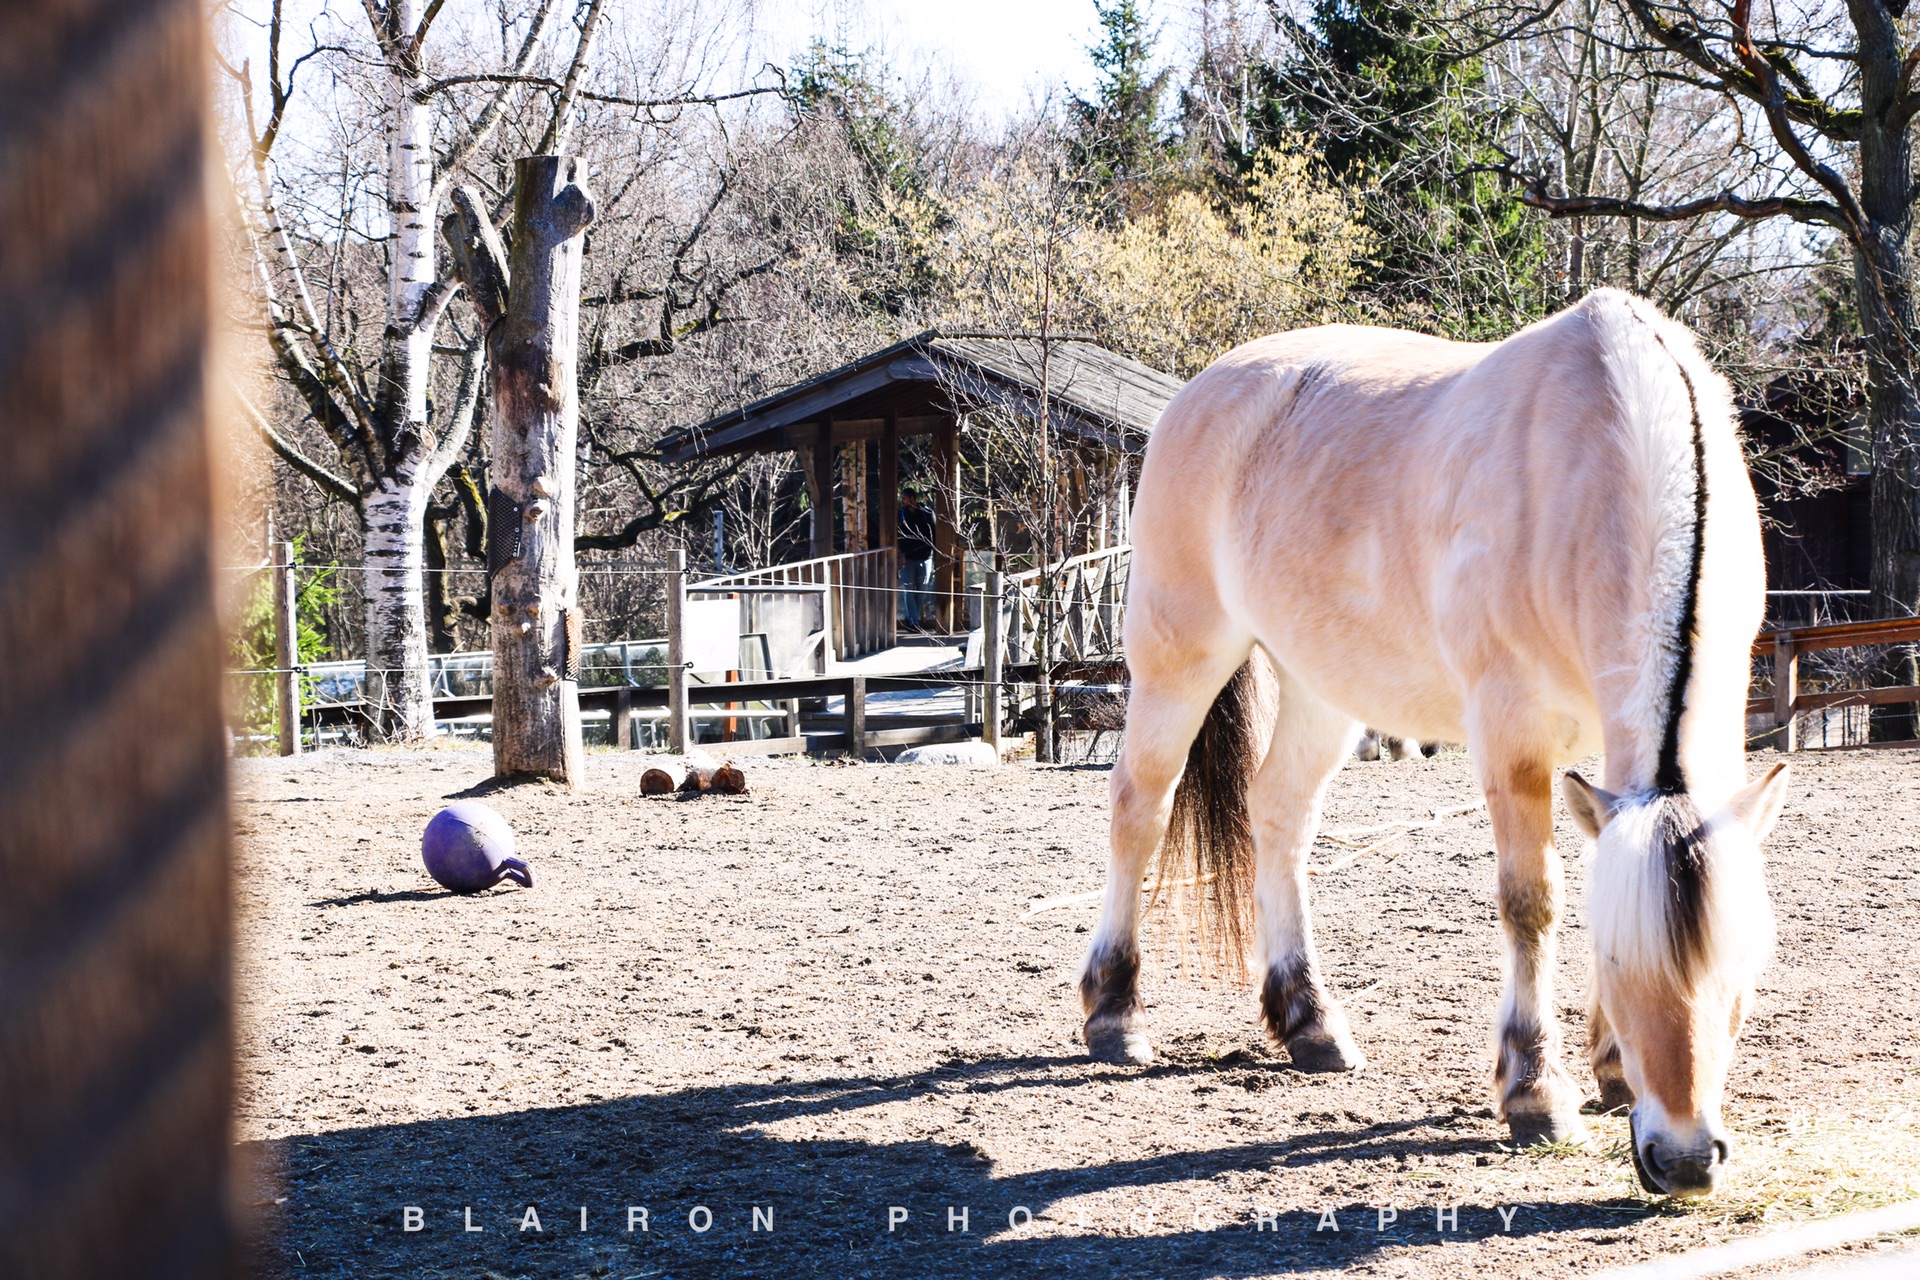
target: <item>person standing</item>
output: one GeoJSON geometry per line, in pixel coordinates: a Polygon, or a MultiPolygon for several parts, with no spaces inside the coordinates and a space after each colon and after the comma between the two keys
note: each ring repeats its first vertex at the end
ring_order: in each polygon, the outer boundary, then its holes
{"type": "Polygon", "coordinates": [[[904,603],[905,622],[908,629],[925,631],[931,629],[935,616],[931,587],[933,572],[935,526],[933,512],[921,504],[921,491],[912,485],[902,490],[898,519],[899,584],[904,603]]]}

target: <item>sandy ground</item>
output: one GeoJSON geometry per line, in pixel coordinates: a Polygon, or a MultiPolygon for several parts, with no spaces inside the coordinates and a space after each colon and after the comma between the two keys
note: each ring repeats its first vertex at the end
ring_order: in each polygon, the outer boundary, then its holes
{"type": "MultiPolygon", "coordinates": [[[[581,794],[532,785],[487,791],[485,751],[357,752],[239,764],[242,1057],[238,1125],[268,1276],[1249,1276],[1349,1270],[1374,1276],[1562,1276],[1920,1194],[1920,1100],[1912,977],[1920,965],[1920,759],[1905,751],[1804,756],[1770,852],[1781,941],[1729,1088],[1736,1161],[1727,1195],[1693,1209],[1649,1201],[1632,1181],[1621,1120],[1596,1117],[1591,1150],[1510,1151],[1488,1108],[1489,1024],[1498,982],[1490,828],[1482,812],[1437,825],[1316,882],[1320,950],[1371,1064],[1354,1076],[1302,1076],[1261,1041],[1251,991],[1154,957],[1145,984],[1161,1061],[1145,1071],[1092,1065],[1081,1057],[1073,982],[1096,907],[1082,902],[1028,914],[1035,901],[1099,888],[1104,874],[1105,769],[749,762],[749,797],[640,798],[641,755],[595,754],[581,794]],[[538,886],[457,899],[428,881],[418,863],[418,832],[439,806],[474,789],[512,821],[538,886]]],[[[1464,756],[1348,766],[1334,787],[1327,826],[1352,829],[1476,800],[1464,756]]],[[[1583,1041],[1585,872],[1571,857],[1559,992],[1570,1045],[1583,1041]]]]}

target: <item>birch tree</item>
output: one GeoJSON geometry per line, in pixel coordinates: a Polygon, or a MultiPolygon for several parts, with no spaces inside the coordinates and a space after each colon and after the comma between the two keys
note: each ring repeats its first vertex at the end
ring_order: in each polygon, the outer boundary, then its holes
{"type": "MultiPolygon", "coordinates": [[[[548,37],[555,0],[541,0],[528,19],[515,60],[490,78],[498,82],[473,118],[454,130],[445,151],[435,150],[434,104],[441,93],[471,77],[435,79],[428,74],[428,41],[443,5],[419,0],[363,0],[386,140],[383,191],[387,244],[385,315],[379,346],[371,360],[335,347],[283,214],[271,167],[301,64],[324,49],[318,45],[281,71],[286,26],[283,0],[275,0],[270,16],[266,119],[257,119],[251,63],[228,67],[238,84],[247,120],[251,207],[244,209],[271,350],[279,370],[335,448],[333,465],[315,460],[258,414],[255,422],[270,447],[300,473],[356,510],[363,537],[367,700],[371,732],[381,740],[408,740],[430,733],[432,718],[424,592],[425,518],[433,489],[466,445],[482,381],[485,354],[477,338],[465,342],[453,404],[436,416],[429,411],[436,334],[459,285],[438,272],[435,214],[450,181],[487,143],[548,37]]],[[[573,58],[552,112],[556,126],[568,118],[601,9],[595,2],[578,25],[573,58]]]]}

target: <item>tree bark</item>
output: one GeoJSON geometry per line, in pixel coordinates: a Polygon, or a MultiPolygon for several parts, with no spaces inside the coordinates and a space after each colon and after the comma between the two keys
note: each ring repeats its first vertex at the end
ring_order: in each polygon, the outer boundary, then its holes
{"type": "MultiPolygon", "coordinates": [[[[429,467],[428,391],[434,329],[423,310],[436,278],[432,229],[433,165],[429,108],[415,96],[427,83],[417,54],[404,37],[391,43],[385,60],[391,77],[386,204],[392,233],[387,310],[374,412],[388,455],[363,500],[364,585],[367,650],[366,688],[372,737],[382,741],[410,741],[431,735],[433,720],[428,676],[423,564],[426,508],[442,468],[429,467]]],[[[412,33],[420,28],[421,0],[392,0],[390,20],[396,33],[412,33]]]]}
{"type": "Polygon", "coordinates": [[[578,579],[573,547],[577,394],[578,305],[583,235],[595,216],[593,200],[577,182],[578,162],[571,157],[535,156],[518,160],[505,312],[488,333],[492,388],[489,406],[494,485],[520,509],[520,553],[502,566],[493,582],[494,721],[493,736],[496,775],[536,775],[571,785],[580,781],[583,752],[576,680],[580,634],[578,579]]]}
{"type": "Polygon", "coordinates": [[[0,973],[0,1275],[85,1280],[158,1275],[206,1280],[233,1274],[238,1252],[229,1183],[232,1060],[229,822],[214,559],[213,472],[207,425],[212,266],[203,6],[193,0],[47,0],[0,7],[0,472],[0,973]]]}
{"type": "MultiPolygon", "coordinates": [[[[1911,251],[1913,150],[1908,123],[1890,119],[1900,83],[1901,54],[1898,41],[1877,12],[1857,20],[1862,40],[1862,102],[1872,123],[1862,131],[1859,147],[1859,206],[1867,224],[1855,238],[1856,290],[1867,354],[1866,398],[1873,453],[1869,508],[1873,541],[1871,600],[1875,617],[1910,617],[1920,605],[1920,400],[1914,381],[1917,339],[1911,251]]],[[[1871,718],[1872,736],[1880,740],[1908,740],[1917,736],[1913,704],[1875,708],[1871,718]]],[[[1887,656],[1880,677],[1889,684],[1920,684],[1912,646],[1902,646],[1887,656]]]]}
{"type": "Polygon", "coordinates": [[[416,466],[408,466],[390,480],[384,480],[363,501],[365,623],[368,643],[364,687],[372,735],[379,741],[408,741],[428,736],[433,725],[424,598],[424,526],[431,485],[419,481],[416,466]]]}

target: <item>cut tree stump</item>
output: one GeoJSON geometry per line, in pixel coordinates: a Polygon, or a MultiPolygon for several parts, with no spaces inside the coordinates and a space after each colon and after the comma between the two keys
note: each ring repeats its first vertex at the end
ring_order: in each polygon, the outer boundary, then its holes
{"type": "Polygon", "coordinates": [[[578,161],[570,156],[526,156],[516,162],[512,248],[504,252],[476,192],[461,188],[445,230],[463,281],[488,324],[492,474],[501,512],[518,513],[518,538],[490,527],[501,553],[492,557],[493,739],[496,776],[531,775],[575,786],[582,778],[583,749],[577,686],[581,623],[573,545],[577,419],[578,306],[583,236],[596,217],[592,197],[577,183],[578,161]]]}

